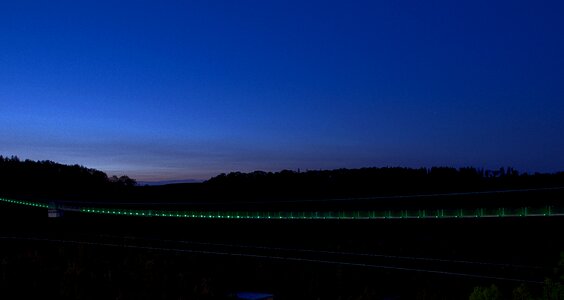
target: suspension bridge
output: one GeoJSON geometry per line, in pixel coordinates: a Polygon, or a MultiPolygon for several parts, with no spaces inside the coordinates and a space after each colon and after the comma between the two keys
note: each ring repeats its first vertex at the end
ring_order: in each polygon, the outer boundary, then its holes
{"type": "MultiPolygon", "coordinates": [[[[219,209],[213,210],[191,209],[193,210],[165,208],[172,205],[189,205],[195,203],[131,203],[51,201],[47,202],[0,198],[0,201],[8,204],[47,209],[51,217],[61,216],[63,212],[76,212],[86,214],[96,214],[132,217],[190,218],[195,219],[267,219],[296,220],[336,220],[405,219],[446,219],[469,218],[511,218],[534,217],[553,217],[564,216],[564,206],[554,205],[486,207],[443,208],[439,207],[410,209],[400,208],[395,209],[333,210],[293,210],[289,209],[281,211],[271,210],[227,210],[220,207],[223,203],[214,203],[219,209]]],[[[263,204],[274,203],[322,202],[370,200],[397,198],[404,198],[456,196],[528,192],[532,191],[559,190],[564,188],[555,188],[459,193],[403,196],[359,198],[308,200],[295,200],[259,203],[263,204]]],[[[229,205],[238,202],[224,202],[229,205]]],[[[240,202],[248,204],[252,202],[240,202]]]]}

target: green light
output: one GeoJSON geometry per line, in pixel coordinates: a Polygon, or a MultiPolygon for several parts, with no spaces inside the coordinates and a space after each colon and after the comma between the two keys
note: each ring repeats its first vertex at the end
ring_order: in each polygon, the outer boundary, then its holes
{"type": "MultiPolygon", "coordinates": [[[[139,210],[124,210],[112,208],[97,208],[79,207],[78,211],[85,213],[107,214],[116,215],[172,217],[223,219],[287,219],[291,220],[296,219],[397,219],[452,218],[465,218],[472,217],[476,218],[485,217],[501,217],[554,216],[564,216],[564,211],[559,207],[545,206],[535,208],[523,207],[509,208],[507,211],[504,207],[498,208],[454,209],[450,210],[445,214],[444,209],[437,209],[430,213],[424,209],[401,210],[394,212],[390,210],[374,211],[338,211],[328,212],[280,211],[275,212],[269,211],[264,212],[254,211],[235,211],[231,212],[213,211],[203,211],[199,212],[189,211],[155,211],[143,209],[139,210]]],[[[7,203],[32,207],[65,209],[64,205],[54,205],[37,202],[0,198],[0,201],[7,203]]]]}

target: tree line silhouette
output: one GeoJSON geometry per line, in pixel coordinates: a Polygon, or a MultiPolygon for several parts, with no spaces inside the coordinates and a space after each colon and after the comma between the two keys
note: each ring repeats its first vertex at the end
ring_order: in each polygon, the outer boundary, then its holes
{"type": "Polygon", "coordinates": [[[421,168],[385,167],[377,168],[343,169],[300,172],[286,170],[279,172],[265,172],[259,171],[248,173],[237,172],[226,174],[221,174],[205,182],[209,190],[232,195],[245,195],[245,198],[312,198],[337,198],[383,196],[410,195],[442,193],[465,192],[564,186],[564,173],[543,174],[539,173],[532,174],[520,173],[512,168],[503,168],[493,171],[469,167],[461,168],[443,167],[421,168]]]}
{"type": "Polygon", "coordinates": [[[109,177],[106,173],[98,170],[78,165],[66,165],[47,160],[43,161],[21,160],[16,156],[6,157],[0,156],[0,186],[1,196],[36,197],[63,197],[74,196],[79,197],[88,196],[100,196],[107,192],[120,192],[136,185],[136,181],[126,176],[113,176],[109,177]]]}
{"type": "Polygon", "coordinates": [[[138,201],[150,200],[189,201],[199,200],[208,201],[242,200],[259,201],[290,199],[319,199],[405,195],[501,190],[564,186],[564,172],[552,173],[521,173],[511,167],[494,170],[487,170],[470,167],[458,168],[447,167],[415,168],[394,167],[324,170],[266,172],[258,171],[248,173],[236,172],[221,174],[201,183],[189,183],[158,186],[137,186],[136,181],[128,176],[109,176],[104,172],[78,165],[66,165],[50,161],[20,160],[17,156],[7,157],[0,156],[0,196],[9,196],[62,199],[90,199],[123,200],[134,199],[138,201]]]}

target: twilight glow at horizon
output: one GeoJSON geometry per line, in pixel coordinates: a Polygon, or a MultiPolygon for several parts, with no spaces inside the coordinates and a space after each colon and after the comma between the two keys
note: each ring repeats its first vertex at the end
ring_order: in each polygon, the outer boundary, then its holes
{"type": "Polygon", "coordinates": [[[564,55],[564,2],[504,1],[433,2],[403,1],[389,3],[320,1],[161,1],[157,2],[117,1],[13,1],[0,4],[0,117],[0,155],[84,165],[113,174],[126,174],[139,180],[205,179],[223,172],[292,169],[321,169],[394,166],[418,167],[443,166],[496,168],[507,165],[526,172],[564,171],[564,55]]]}

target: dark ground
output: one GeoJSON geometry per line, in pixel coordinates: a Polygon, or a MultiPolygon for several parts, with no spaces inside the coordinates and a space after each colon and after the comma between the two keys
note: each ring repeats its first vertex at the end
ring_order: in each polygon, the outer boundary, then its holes
{"type": "MultiPolygon", "coordinates": [[[[511,291],[521,283],[492,277],[540,281],[551,275],[564,245],[560,232],[564,221],[563,217],[482,219],[297,221],[279,220],[198,220],[101,216],[68,213],[61,219],[48,219],[45,209],[27,208],[2,204],[0,210],[0,271],[0,287],[5,295],[12,294],[12,298],[107,299],[220,299],[234,291],[253,291],[273,293],[276,299],[467,299],[474,286],[496,284],[507,298],[511,300],[511,291]],[[449,273],[429,273],[420,270],[445,272],[449,273]],[[462,276],[458,273],[477,275],[473,277],[462,276]],[[351,255],[360,253],[373,255],[351,255]]],[[[541,295],[543,285],[527,283],[532,292],[541,295]]]]}

